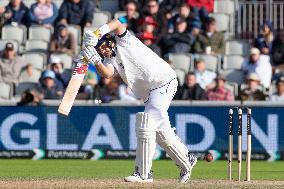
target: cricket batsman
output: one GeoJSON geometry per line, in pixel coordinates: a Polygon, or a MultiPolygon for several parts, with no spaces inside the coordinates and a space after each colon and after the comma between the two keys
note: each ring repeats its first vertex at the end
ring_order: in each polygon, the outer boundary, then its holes
{"type": "Polygon", "coordinates": [[[134,173],[130,176],[123,178],[127,182],[153,182],[152,167],[152,161],[157,143],[161,146],[181,170],[179,180],[182,183],[187,182],[190,178],[192,170],[197,161],[196,157],[190,154],[186,146],[184,145],[171,127],[168,114],[168,109],[177,89],[178,83],[174,70],[162,59],[151,50],[143,44],[140,40],[130,33],[122,23],[115,19],[104,25],[95,31],[86,31],[83,40],[83,48],[79,55],[78,60],[83,59],[94,65],[101,76],[109,78],[118,73],[126,84],[130,87],[135,95],[145,102],[145,111],[136,114],[136,123],[135,128],[137,140],[135,167],[134,173]],[[111,36],[109,32],[115,32],[115,36],[111,36]]]}

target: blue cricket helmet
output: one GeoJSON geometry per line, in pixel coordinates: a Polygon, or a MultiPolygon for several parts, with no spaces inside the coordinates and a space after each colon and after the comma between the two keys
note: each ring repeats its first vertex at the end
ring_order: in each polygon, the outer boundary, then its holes
{"type": "Polygon", "coordinates": [[[115,37],[108,33],[106,34],[100,39],[98,41],[97,45],[95,47],[96,49],[100,47],[101,45],[105,44],[110,47],[113,48],[114,45],[116,44],[115,37]]]}

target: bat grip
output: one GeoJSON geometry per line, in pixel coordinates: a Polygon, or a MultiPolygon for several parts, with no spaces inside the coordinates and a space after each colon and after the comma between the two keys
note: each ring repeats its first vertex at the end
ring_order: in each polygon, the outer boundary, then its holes
{"type": "MultiPolygon", "coordinates": [[[[101,33],[100,29],[96,29],[98,30],[93,31],[93,34],[98,38],[100,38],[101,34],[101,33]]],[[[84,57],[80,60],[82,60],[84,64],[88,64],[88,62],[87,58],[83,56],[84,57]]],[[[82,48],[81,47],[81,49],[82,49],[82,48]]]]}

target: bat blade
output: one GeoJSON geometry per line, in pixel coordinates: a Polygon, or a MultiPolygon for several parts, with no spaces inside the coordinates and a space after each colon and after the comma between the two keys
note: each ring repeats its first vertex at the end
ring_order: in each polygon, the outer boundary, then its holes
{"type": "Polygon", "coordinates": [[[78,63],[74,70],[71,78],[69,82],[65,92],[62,100],[60,104],[57,112],[65,116],[68,116],[70,112],[76,97],[80,87],[84,79],[84,77],[88,69],[88,65],[86,64],[80,64],[78,63]]]}

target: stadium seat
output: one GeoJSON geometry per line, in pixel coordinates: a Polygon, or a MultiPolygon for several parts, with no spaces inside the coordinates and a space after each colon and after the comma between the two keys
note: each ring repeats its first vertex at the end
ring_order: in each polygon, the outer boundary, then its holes
{"type": "Polygon", "coordinates": [[[76,25],[68,25],[68,27],[67,27],[69,32],[73,34],[76,41],[77,46],[78,45],[81,45],[81,30],[80,26],[76,25]]]}
{"type": "Polygon", "coordinates": [[[277,84],[276,86],[277,80],[273,80],[275,81],[272,81],[270,86],[269,89],[269,95],[272,95],[277,92],[277,84]]]}
{"type": "Polygon", "coordinates": [[[49,42],[53,31],[53,28],[49,28],[37,25],[34,25],[29,28],[29,40],[43,40],[49,42]]]}
{"type": "Polygon", "coordinates": [[[225,87],[232,91],[233,94],[236,98],[238,95],[238,90],[239,88],[238,83],[227,81],[226,80],[225,87]]]}
{"type": "Polygon", "coordinates": [[[29,89],[37,89],[39,85],[39,83],[37,82],[23,82],[19,83],[16,87],[15,94],[15,96],[19,96],[24,92],[29,89]]]}
{"type": "Polygon", "coordinates": [[[103,11],[99,12],[94,12],[94,17],[92,23],[93,26],[99,27],[108,22],[109,20],[110,22],[111,17],[111,13],[107,11],[103,11]]]}
{"type": "Polygon", "coordinates": [[[175,69],[179,69],[182,70],[187,73],[189,70],[191,66],[191,56],[189,54],[185,53],[178,53],[174,54],[170,54],[169,56],[169,59],[173,68],[175,69]]]}
{"type": "Polygon", "coordinates": [[[45,68],[46,62],[46,55],[42,53],[27,53],[23,54],[23,57],[25,61],[27,64],[31,64],[33,67],[34,68],[39,70],[43,70],[45,68]]]}
{"type": "Polygon", "coordinates": [[[250,46],[248,42],[240,40],[228,40],[230,41],[226,41],[225,46],[225,54],[228,55],[239,55],[246,56],[248,55],[250,46]]]}
{"type": "Polygon", "coordinates": [[[19,44],[21,44],[25,43],[27,35],[27,30],[25,26],[21,25],[17,26],[7,25],[2,27],[2,39],[14,40],[18,41],[19,44]]]}
{"type": "Polygon", "coordinates": [[[65,69],[71,69],[72,67],[73,57],[67,54],[51,54],[54,55],[59,58],[60,58],[60,59],[64,66],[62,67],[65,69]]]}
{"type": "Polygon", "coordinates": [[[178,82],[179,80],[179,84],[181,87],[184,83],[186,72],[185,74],[184,70],[178,69],[174,69],[176,74],[177,74],[178,82]]]}
{"type": "Polygon", "coordinates": [[[12,87],[11,85],[6,83],[0,82],[0,89],[1,87],[0,94],[0,98],[3,99],[10,99],[12,95],[12,87]]]}
{"type": "Polygon", "coordinates": [[[126,11],[118,11],[114,13],[114,18],[117,19],[120,17],[121,17],[126,15],[126,11]]]}
{"type": "Polygon", "coordinates": [[[9,0],[0,0],[0,5],[1,7],[5,7],[9,2],[9,0]]]}
{"type": "Polygon", "coordinates": [[[232,82],[234,82],[238,84],[239,85],[240,85],[244,82],[244,78],[245,76],[242,70],[233,69],[230,69],[226,70],[222,70],[221,74],[222,73],[223,74],[227,81],[232,82]]]}
{"type": "Polygon", "coordinates": [[[235,14],[235,4],[233,0],[217,0],[215,1],[214,2],[214,12],[217,13],[221,13],[233,15],[235,14]]]}
{"type": "Polygon", "coordinates": [[[19,43],[17,41],[13,40],[0,40],[0,51],[4,50],[6,45],[6,43],[10,42],[13,43],[14,47],[14,50],[17,52],[19,52],[19,43]]]}
{"type": "Polygon", "coordinates": [[[28,40],[26,43],[26,44],[25,48],[26,52],[43,52],[43,53],[47,52],[48,48],[48,42],[47,42],[43,40],[28,40]]]}
{"type": "Polygon", "coordinates": [[[25,74],[24,76],[22,72],[19,77],[19,82],[39,82],[39,80],[41,76],[42,72],[41,71],[37,69],[33,69],[32,73],[33,71],[32,77],[29,77],[28,80],[25,74]]]}
{"type": "Polygon", "coordinates": [[[200,54],[196,55],[196,58],[201,58],[203,59],[207,69],[211,70],[212,71],[216,72],[220,69],[219,62],[219,58],[216,56],[204,54],[200,54]]]}
{"type": "Polygon", "coordinates": [[[215,18],[216,22],[216,30],[220,32],[226,32],[224,31],[230,32],[230,16],[226,14],[220,13],[214,13],[210,14],[210,16],[211,17],[215,18]]]}
{"type": "Polygon", "coordinates": [[[223,63],[222,68],[225,69],[241,69],[241,65],[242,65],[245,59],[243,56],[239,55],[225,55],[223,58],[223,63]]]}

